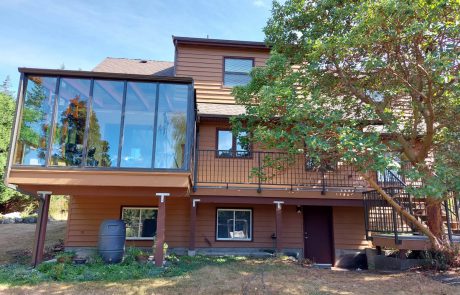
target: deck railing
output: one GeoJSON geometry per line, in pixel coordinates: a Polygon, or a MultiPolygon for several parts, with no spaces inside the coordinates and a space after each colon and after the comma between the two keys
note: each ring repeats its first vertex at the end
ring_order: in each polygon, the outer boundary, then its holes
{"type": "MultiPolygon", "coordinates": [[[[370,239],[370,233],[385,234],[390,234],[394,235],[395,243],[399,243],[399,235],[406,234],[420,234],[417,228],[392,206],[376,191],[363,192],[364,204],[366,237],[370,239]]],[[[400,205],[405,210],[415,217],[417,220],[426,225],[427,218],[426,203],[426,198],[417,198],[408,193],[404,186],[397,185],[399,187],[384,187],[383,190],[392,197],[394,201],[400,205]]],[[[453,197],[443,202],[442,208],[443,221],[450,240],[452,240],[452,235],[460,233],[460,221],[459,200],[452,194],[453,197]]]]}
{"type": "Polygon", "coordinates": [[[324,192],[331,188],[367,188],[367,182],[351,166],[339,164],[329,165],[322,169],[311,168],[305,155],[291,155],[281,152],[254,151],[248,152],[235,152],[212,150],[196,150],[195,167],[195,185],[211,187],[232,187],[264,189],[279,189],[306,190],[317,189],[324,192]]]}

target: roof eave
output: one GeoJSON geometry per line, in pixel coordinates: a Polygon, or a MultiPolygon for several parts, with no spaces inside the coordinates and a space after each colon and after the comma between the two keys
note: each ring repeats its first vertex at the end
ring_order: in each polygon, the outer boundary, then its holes
{"type": "Polygon", "coordinates": [[[43,75],[56,76],[71,77],[96,78],[126,80],[150,81],[157,82],[165,82],[188,83],[193,83],[193,78],[189,77],[178,77],[164,76],[148,75],[134,74],[116,73],[106,72],[84,71],[67,70],[53,69],[31,68],[23,67],[19,67],[18,70],[20,73],[36,75],[43,75]]]}
{"type": "Polygon", "coordinates": [[[271,49],[263,42],[249,41],[231,40],[217,39],[199,38],[172,36],[173,42],[175,46],[182,44],[192,45],[211,46],[225,47],[242,48],[249,48],[267,50],[271,49]]]}

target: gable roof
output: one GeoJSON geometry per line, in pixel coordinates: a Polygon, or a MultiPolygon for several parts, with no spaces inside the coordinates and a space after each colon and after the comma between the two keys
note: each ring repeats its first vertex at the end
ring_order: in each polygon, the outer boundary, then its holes
{"type": "Polygon", "coordinates": [[[150,75],[159,76],[174,77],[174,63],[169,61],[165,61],[147,60],[139,59],[117,58],[107,57],[101,62],[92,70],[95,72],[103,72],[116,73],[131,74],[150,75]]]}

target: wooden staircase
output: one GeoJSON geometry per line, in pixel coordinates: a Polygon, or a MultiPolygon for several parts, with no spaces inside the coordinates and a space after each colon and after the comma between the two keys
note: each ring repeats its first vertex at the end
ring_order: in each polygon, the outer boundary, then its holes
{"type": "MultiPolygon", "coordinates": [[[[400,214],[384,199],[380,195],[376,190],[368,191],[363,193],[365,212],[365,217],[366,237],[370,238],[370,233],[393,234],[398,241],[398,235],[408,234],[417,235],[421,235],[415,226],[400,214]]],[[[406,189],[406,185],[402,179],[395,173],[387,169],[384,173],[379,173],[377,179],[382,188],[402,207],[413,215],[422,223],[426,225],[427,221],[427,205],[426,198],[416,198],[409,193],[406,189]]],[[[452,235],[460,235],[460,226],[459,201],[452,193],[452,197],[442,203],[442,216],[446,232],[452,242],[452,235]]]]}

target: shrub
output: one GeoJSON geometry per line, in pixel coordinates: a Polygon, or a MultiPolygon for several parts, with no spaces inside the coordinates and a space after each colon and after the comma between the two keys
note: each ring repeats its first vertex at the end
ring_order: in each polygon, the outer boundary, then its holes
{"type": "Polygon", "coordinates": [[[75,258],[76,254],[75,252],[71,251],[64,251],[66,252],[62,252],[56,255],[56,259],[58,263],[72,263],[74,258],[75,258]]]}

